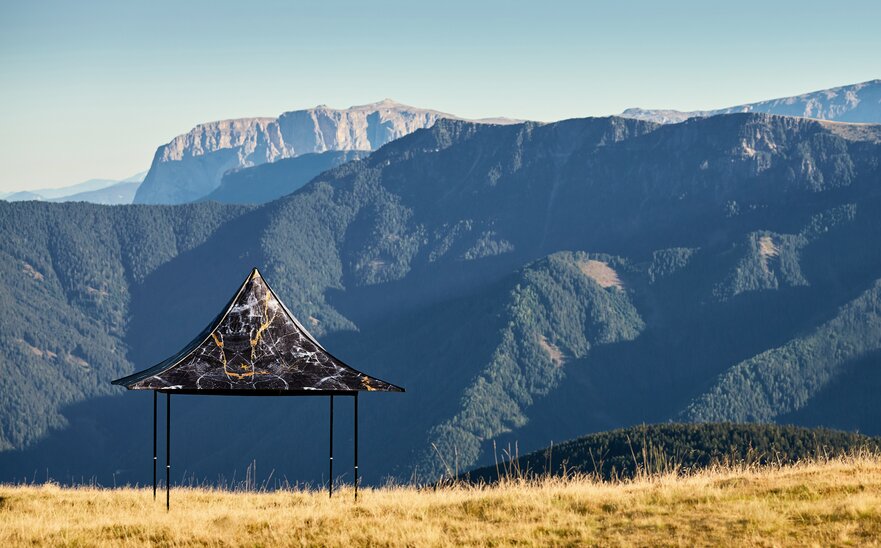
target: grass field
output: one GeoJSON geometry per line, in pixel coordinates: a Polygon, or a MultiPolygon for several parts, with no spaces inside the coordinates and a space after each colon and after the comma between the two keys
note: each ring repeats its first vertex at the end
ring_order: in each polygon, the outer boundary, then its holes
{"type": "Polygon", "coordinates": [[[35,545],[256,545],[391,546],[408,545],[652,545],[691,546],[714,545],[778,546],[881,545],[881,457],[853,457],[784,467],[714,469],[683,476],[672,474],[608,483],[582,478],[511,481],[492,487],[443,487],[436,490],[405,487],[363,489],[356,504],[350,490],[341,490],[329,501],[326,492],[304,491],[262,493],[177,489],[172,492],[172,512],[165,512],[164,498],[154,502],[148,489],[61,488],[57,486],[0,486],[0,546],[35,545]]]}

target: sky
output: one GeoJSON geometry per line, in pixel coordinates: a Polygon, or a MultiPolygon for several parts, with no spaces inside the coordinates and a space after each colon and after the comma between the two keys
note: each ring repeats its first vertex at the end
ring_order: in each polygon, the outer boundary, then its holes
{"type": "Polygon", "coordinates": [[[0,192],[62,186],[93,178],[123,178],[148,168],[157,147],[201,122],[238,117],[269,116],[322,104],[340,108],[388,99],[467,117],[503,116],[544,121],[619,113],[629,107],[689,110],[718,108],[881,78],[881,1],[749,1],[717,3],[702,1],[457,1],[240,1],[0,1],[0,160],[0,192]]]}

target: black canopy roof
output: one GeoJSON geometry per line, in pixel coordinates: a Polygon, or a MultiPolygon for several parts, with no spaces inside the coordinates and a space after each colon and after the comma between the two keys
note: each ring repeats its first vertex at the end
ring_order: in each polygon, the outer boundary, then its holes
{"type": "Polygon", "coordinates": [[[357,371],[326,351],[283,304],[255,267],[223,312],[197,337],[180,352],[153,367],[112,382],[134,390],[165,390],[186,393],[252,395],[271,393],[284,394],[318,394],[370,390],[404,392],[402,388],[357,371]]]}

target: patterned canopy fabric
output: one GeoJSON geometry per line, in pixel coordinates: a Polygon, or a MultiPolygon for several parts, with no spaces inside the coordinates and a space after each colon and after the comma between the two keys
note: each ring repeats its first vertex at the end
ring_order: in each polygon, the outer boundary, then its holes
{"type": "Polygon", "coordinates": [[[151,368],[114,381],[118,385],[137,390],[169,390],[191,392],[242,394],[271,392],[282,393],[350,392],[367,390],[404,392],[402,388],[359,372],[327,352],[282,303],[255,268],[222,313],[195,339],[177,354],[151,368]]]}

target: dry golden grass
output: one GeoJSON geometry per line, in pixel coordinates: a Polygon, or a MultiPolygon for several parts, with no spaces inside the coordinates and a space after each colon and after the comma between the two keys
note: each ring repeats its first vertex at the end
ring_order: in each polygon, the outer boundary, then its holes
{"type": "Polygon", "coordinates": [[[364,489],[356,504],[350,490],[341,490],[331,501],[324,492],[235,493],[194,489],[174,489],[171,510],[166,514],[163,500],[154,501],[149,490],[0,486],[0,546],[29,545],[217,545],[426,546],[449,545],[654,545],[686,546],[881,545],[881,457],[853,457],[822,463],[759,469],[716,469],[687,476],[665,475],[618,483],[601,483],[585,478],[506,483],[495,487],[447,487],[421,490],[410,487],[364,489]]]}

